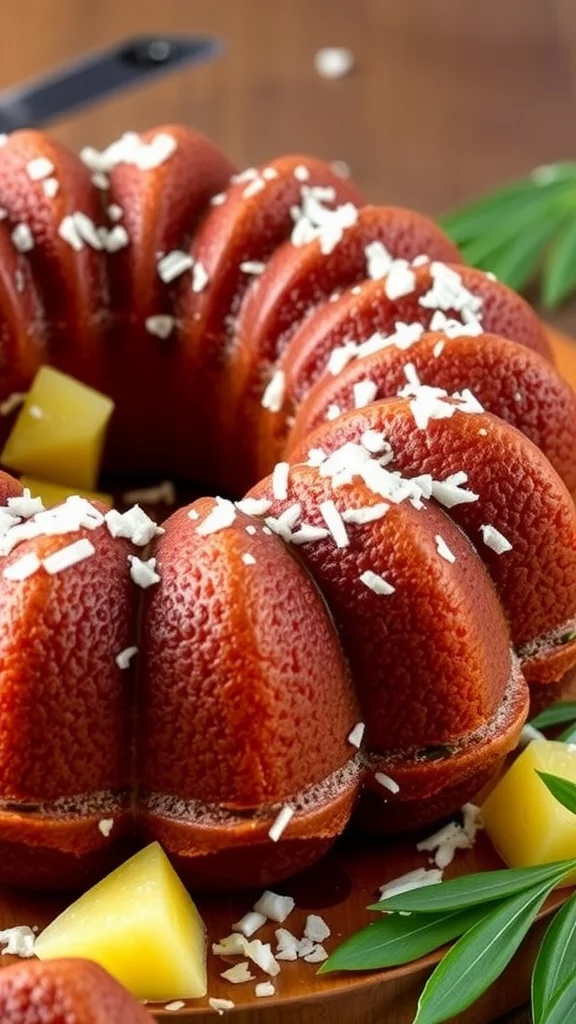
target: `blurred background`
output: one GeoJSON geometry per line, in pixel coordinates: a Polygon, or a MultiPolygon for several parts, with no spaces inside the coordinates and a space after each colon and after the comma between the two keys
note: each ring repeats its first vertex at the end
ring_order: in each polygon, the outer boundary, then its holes
{"type": "MultiPolygon", "coordinates": [[[[209,134],[242,167],[291,150],[346,161],[369,200],[407,205],[437,215],[538,165],[574,156],[576,113],[576,0],[373,0],[113,0],[27,0],[23,3],[3,1],[1,11],[0,88],[11,87],[85,53],[139,33],[213,33],[225,43],[224,54],[209,64],[182,70],[51,124],[51,130],[76,149],[88,142],[101,147],[128,128],[138,129],[173,121],[189,124],[209,134]],[[334,80],[322,78],[315,69],[314,56],[319,47],[347,46],[355,59],[352,73],[334,80]]],[[[576,304],[572,301],[550,317],[554,323],[576,335],[576,304]]]]}

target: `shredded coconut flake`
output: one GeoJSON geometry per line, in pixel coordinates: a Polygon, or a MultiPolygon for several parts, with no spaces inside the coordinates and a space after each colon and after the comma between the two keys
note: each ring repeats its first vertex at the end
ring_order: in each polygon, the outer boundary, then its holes
{"type": "Polygon", "coordinates": [[[48,158],[40,156],[29,161],[26,165],[26,172],[31,181],[39,181],[51,175],[55,171],[54,164],[48,158]]]}
{"type": "Polygon", "coordinates": [[[260,275],[266,270],[266,265],[264,262],[255,260],[247,260],[240,263],[240,270],[244,273],[251,275],[260,275]]]}
{"type": "Polygon", "coordinates": [[[239,932],[248,939],[265,924],[267,919],[264,914],[254,911],[250,911],[242,918],[231,926],[234,932],[239,932]]]}
{"type": "Polygon", "coordinates": [[[350,744],[358,749],[361,747],[362,742],[365,730],[365,723],[359,721],[353,728],[349,734],[347,739],[350,744]]]}
{"type": "Polygon", "coordinates": [[[204,520],[197,528],[198,535],[203,536],[207,536],[214,533],[231,526],[234,522],[236,518],[236,510],[233,502],[217,496],[213,507],[204,520]]]}
{"type": "Polygon", "coordinates": [[[105,149],[101,151],[89,146],[83,148],[80,153],[80,158],[91,171],[96,172],[109,173],[121,163],[131,164],[143,171],[155,168],[164,162],[173,154],[177,147],[177,140],[167,132],[158,132],[149,142],[145,142],[136,132],[129,131],[113,142],[105,149]]]}
{"type": "Polygon", "coordinates": [[[34,238],[31,229],[29,225],[21,222],[15,226],[11,233],[12,240],[17,250],[23,253],[31,251],[34,247],[34,238]]]}
{"type": "Polygon", "coordinates": [[[307,963],[321,963],[328,959],[328,954],[322,944],[315,944],[311,950],[302,957],[307,963]]]}
{"type": "Polygon", "coordinates": [[[343,413],[341,408],[338,404],[334,403],[329,405],[326,414],[326,418],[328,421],[332,421],[338,418],[343,413]]]}
{"type": "Polygon", "coordinates": [[[170,336],[176,324],[175,317],[167,314],[158,314],[147,317],[145,321],[146,330],[151,334],[164,340],[170,336]]]}
{"type": "Polygon", "coordinates": [[[384,244],[381,241],[375,240],[366,245],[364,252],[366,257],[366,268],[367,276],[371,279],[376,280],[384,278],[390,271],[394,263],[394,259],[384,244]]]}
{"type": "Polygon", "coordinates": [[[436,535],[435,538],[436,549],[439,555],[445,560],[450,563],[454,563],[456,561],[456,557],[449,548],[446,542],[441,535],[436,535]]]}
{"type": "Polygon", "coordinates": [[[116,203],[111,203],[107,208],[107,212],[110,219],[115,222],[120,220],[122,217],[124,212],[121,206],[116,203]]]}
{"type": "Polygon", "coordinates": [[[344,521],[333,500],[330,499],[320,503],[319,509],[328,529],[334,540],[338,548],[346,548],[349,544],[349,540],[344,521]]]}
{"type": "Polygon", "coordinates": [[[266,890],[254,905],[253,910],[265,916],[276,923],[283,924],[295,907],[295,901],[290,896],[283,896],[268,890],[266,890]]]}
{"type": "Polygon", "coordinates": [[[261,970],[273,977],[280,973],[280,966],[277,962],[273,954],[269,943],[264,943],[258,939],[254,939],[245,944],[245,955],[249,957],[261,970]]]}
{"type": "Polygon", "coordinates": [[[89,539],[85,538],[81,538],[75,542],[50,554],[42,560],[43,569],[50,575],[55,575],[83,561],[92,556],[96,553],[96,549],[89,539]]]}
{"type": "Polygon", "coordinates": [[[262,983],[258,983],[255,987],[255,994],[257,998],[261,998],[270,997],[275,994],[275,989],[274,985],[270,982],[264,982],[262,983]]]}
{"type": "Polygon", "coordinates": [[[211,1008],[219,1015],[223,1015],[227,1011],[234,1010],[235,1004],[232,1000],[217,998],[209,998],[208,1002],[211,1008]]]}
{"type": "Polygon", "coordinates": [[[395,587],[386,580],[380,575],[371,570],[366,570],[359,577],[360,581],[369,589],[377,595],[389,596],[395,592],[395,587]]]}
{"type": "Polygon", "coordinates": [[[290,933],[287,929],[282,928],[275,930],[275,936],[277,941],[276,958],[278,960],[294,961],[298,959],[298,949],[299,943],[296,937],[290,933]]]}
{"type": "Polygon", "coordinates": [[[128,669],[132,659],[138,652],[138,648],[135,646],[129,646],[124,649],[116,656],[115,661],[119,669],[124,670],[128,669]]]}
{"type": "Polygon", "coordinates": [[[244,955],[246,943],[246,939],[243,934],[234,932],[217,943],[212,944],[212,950],[214,955],[225,956],[244,955]]]}
{"type": "Polygon", "coordinates": [[[288,495],[289,474],[290,468],[289,463],[285,462],[279,462],[274,467],[272,475],[272,493],[274,498],[278,500],[285,500],[288,495]]]}
{"type": "Polygon", "coordinates": [[[171,282],[193,267],[194,261],[190,255],[180,250],[173,250],[160,258],[157,263],[157,270],[161,280],[165,283],[171,282]]]}
{"type": "Polygon", "coordinates": [[[27,926],[15,926],[0,931],[0,944],[4,944],[5,948],[2,951],[2,955],[13,955],[23,958],[30,958],[34,956],[34,951],[35,935],[32,929],[27,926]]]}
{"type": "Polygon", "coordinates": [[[233,984],[239,984],[254,980],[254,976],[250,972],[249,966],[246,960],[235,965],[231,968],[221,973],[221,977],[233,984]]]}
{"type": "Polygon", "coordinates": [[[375,382],[369,379],[356,382],[353,386],[354,405],[356,409],[364,407],[374,401],[377,395],[378,388],[375,382]]]}
{"type": "Polygon", "coordinates": [[[132,581],[143,589],[145,589],[160,582],[160,576],[156,571],[156,565],[157,561],[155,557],[145,560],[140,559],[137,556],[129,555],[128,560],[130,564],[130,574],[132,581]]]}
{"type": "Polygon", "coordinates": [[[384,291],[387,297],[392,300],[400,298],[413,292],[416,284],[416,276],[406,260],[395,260],[386,277],[384,283],[384,291]]]}
{"type": "Polygon", "coordinates": [[[108,253],[115,253],[129,244],[129,236],[127,230],[123,225],[117,224],[107,232],[105,240],[105,248],[108,253]]]}
{"type": "Polygon", "coordinates": [[[250,553],[243,553],[242,556],[242,562],[247,566],[251,566],[256,564],[256,560],[254,556],[250,553]]]}
{"type": "Polygon", "coordinates": [[[287,805],[280,810],[268,832],[269,838],[274,842],[278,842],[283,834],[294,814],[294,808],[287,805]]]}
{"type": "Polygon", "coordinates": [[[108,529],[112,537],[116,538],[120,537],[129,539],[134,545],[144,547],[154,538],[165,531],[160,527],[136,504],[132,508],[123,513],[121,513],[114,509],[109,510],[104,517],[108,529]]]}
{"type": "Polygon", "coordinates": [[[206,287],[208,285],[209,279],[207,271],[204,265],[200,262],[196,261],[193,268],[192,279],[192,291],[195,293],[201,293],[206,287]]]}
{"type": "Polygon", "coordinates": [[[269,511],[272,505],[272,501],[264,498],[257,499],[248,497],[237,502],[236,505],[239,511],[246,515],[253,516],[263,516],[269,511]]]}
{"type": "Polygon", "coordinates": [[[11,581],[19,582],[25,580],[38,571],[41,565],[39,558],[31,552],[24,555],[3,570],[3,577],[11,581]]]}
{"type": "Polygon", "coordinates": [[[105,838],[108,838],[112,831],[114,824],[114,819],[109,818],[107,819],[101,819],[98,823],[98,829],[105,838]]]}
{"type": "Polygon", "coordinates": [[[478,501],[479,495],[468,489],[461,487],[467,480],[467,474],[463,472],[449,476],[443,481],[432,481],[432,496],[444,507],[449,509],[458,505],[478,501]]]}
{"type": "Polygon", "coordinates": [[[441,339],[433,346],[433,355],[436,359],[440,356],[445,346],[445,341],[441,339]]]}
{"type": "Polygon", "coordinates": [[[395,794],[399,793],[400,788],[397,782],[388,775],[381,772],[376,772],[374,777],[377,782],[386,789],[395,794]]]}
{"type": "Polygon", "coordinates": [[[30,490],[26,487],[21,496],[7,498],[7,507],[12,515],[20,517],[24,519],[28,519],[45,510],[42,499],[38,497],[32,499],[30,490]]]}
{"type": "Polygon", "coordinates": [[[9,415],[23,404],[27,397],[27,392],[13,392],[4,399],[0,405],[0,415],[5,416],[9,415]]]}
{"type": "Polygon", "coordinates": [[[470,849],[474,844],[477,833],[483,826],[479,808],[472,804],[467,804],[462,808],[463,824],[461,825],[456,822],[450,822],[431,836],[423,840],[417,844],[417,849],[422,852],[429,852],[433,854],[436,866],[442,870],[450,864],[454,858],[457,849],[470,849]]]}
{"type": "Polygon", "coordinates": [[[284,401],[285,387],[285,376],[284,372],[280,370],[276,370],[266,388],[263,395],[261,403],[263,407],[274,413],[280,412],[284,401]]]}
{"type": "Polygon", "coordinates": [[[164,1005],[164,1010],[170,1012],[177,1012],[185,1007],[185,1002],[181,1000],[175,1000],[164,1005]]]}
{"type": "Polygon", "coordinates": [[[317,915],[309,914],[306,920],[304,931],[304,936],[316,943],[323,943],[331,934],[331,930],[323,918],[317,915]]]}
{"type": "Polygon", "coordinates": [[[484,544],[492,550],[498,555],[501,555],[512,550],[513,546],[505,536],[493,526],[488,524],[485,524],[480,527],[484,544]]]}

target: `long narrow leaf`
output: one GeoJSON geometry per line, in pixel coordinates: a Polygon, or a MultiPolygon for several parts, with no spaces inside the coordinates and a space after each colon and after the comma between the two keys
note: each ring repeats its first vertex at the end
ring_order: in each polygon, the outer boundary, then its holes
{"type": "Polygon", "coordinates": [[[576,722],[574,722],[565,730],[557,737],[558,741],[566,743],[576,743],[576,722]]]}
{"type": "Polygon", "coordinates": [[[466,260],[494,273],[499,279],[513,289],[521,290],[534,278],[542,263],[545,248],[560,224],[563,214],[546,215],[545,220],[539,224],[532,224],[525,232],[518,234],[515,239],[484,259],[474,259],[467,248],[463,247],[463,255],[466,260]]]}
{"type": "Polygon", "coordinates": [[[557,994],[553,1001],[548,1007],[542,1020],[542,1024],[576,1024],[576,971],[570,975],[563,988],[557,994]]]}
{"type": "Polygon", "coordinates": [[[553,308],[562,302],[576,287],[576,209],[573,218],[569,220],[552,243],[550,247],[544,269],[542,287],[542,293],[544,304],[549,308],[553,308]]]}
{"type": "MultiPolygon", "coordinates": [[[[510,206],[501,211],[496,211],[492,220],[479,227],[477,233],[469,239],[462,242],[462,247],[472,265],[481,265],[501,249],[517,242],[520,237],[526,238],[537,232],[554,217],[555,207],[560,191],[559,185],[552,190],[536,189],[534,193],[517,200],[514,209],[510,206]]],[[[561,219],[558,215],[558,221],[565,218],[563,213],[561,219]]]]}
{"type": "Polygon", "coordinates": [[[427,953],[444,945],[476,924],[486,912],[486,907],[476,907],[440,916],[414,914],[409,916],[390,915],[369,925],[344,941],[321,967],[318,973],[327,973],[337,971],[358,971],[379,969],[398,965],[416,960],[427,953]]]}
{"type": "Polygon", "coordinates": [[[429,979],[419,1000],[416,1024],[437,1024],[449,1020],[472,1004],[498,978],[513,956],[533,922],[540,907],[553,885],[547,882],[512,897],[498,905],[458,941],[447,953],[429,979]]]}
{"type": "Polygon", "coordinates": [[[531,178],[527,177],[495,190],[480,198],[464,205],[443,216],[440,221],[445,230],[456,243],[461,243],[477,236],[485,230],[487,225],[497,222],[498,216],[505,215],[508,210],[514,210],[539,191],[538,187],[531,178]]]}
{"type": "Polygon", "coordinates": [[[545,772],[537,771],[538,776],[540,777],[554,797],[565,807],[572,812],[576,814],[576,784],[567,779],[545,772]]]}
{"type": "Polygon", "coordinates": [[[436,914],[454,911],[481,904],[506,898],[531,888],[538,884],[550,882],[554,884],[576,869],[576,859],[523,868],[498,870],[465,875],[434,886],[428,886],[392,896],[373,905],[369,909],[385,912],[392,911],[403,911],[436,914]]]}
{"type": "Polygon", "coordinates": [[[573,973],[576,962],[576,895],[573,895],[553,919],[546,932],[535,963],[532,978],[532,1006],[533,1024],[541,1024],[550,1004],[555,998],[573,973]]]}
{"type": "Polygon", "coordinates": [[[572,722],[576,721],[576,701],[568,701],[554,704],[544,710],[531,720],[529,723],[538,729],[543,729],[568,722],[572,722]]]}

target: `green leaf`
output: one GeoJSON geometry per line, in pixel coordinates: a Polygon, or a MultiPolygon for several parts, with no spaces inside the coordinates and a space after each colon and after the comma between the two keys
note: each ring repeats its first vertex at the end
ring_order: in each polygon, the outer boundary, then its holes
{"type": "MultiPolygon", "coordinates": [[[[499,211],[492,224],[486,223],[475,236],[462,243],[462,248],[472,265],[480,265],[489,260],[502,248],[516,242],[520,236],[527,237],[554,218],[555,214],[554,206],[557,200],[558,185],[554,190],[536,190],[533,196],[528,196],[517,202],[515,210],[509,207],[503,211],[499,211]]],[[[562,213],[557,222],[564,220],[566,215],[562,213]]]]}
{"type": "Polygon", "coordinates": [[[546,772],[538,771],[537,773],[554,797],[565,807],[573,813],[576,813],[576,784],[567,779],[546,772]]]}
{"type": "Polygon", "coordinates": [[[563,987],[558,993],[547,1009],[545,1014],[542,1020],[542,1024],[576,1024],[576,970],[568,979],[563,987]]]}
{"type": "Polygon", "coordinates": [[[548,308],[553,308],[561,303],[576,287],[576,218],[567,222],[550,247],[544,269],[542,287],[542,294],[544,305],[548,308]]]}
{"type": "Polygon", "coordinates": [[[429,979],[420,997],[415,1024],[436,1024],[451,1019],[469,1006],[498,978],[513,956],[534,920],[542,903],[554,885],[548,881],[516,895],[495,907],[448,951],[429,979]]]}
{"type": "Polygon", "coordinates": [[[403,911],[436,914],[458,910],[492,901],[499,900],[534,887],[541,883],[555,883],[576,869],[576,859],[523,868],[507,869],[466,875],[435,885],[427,886],[390,897],[370,906],[369,909],[383,912],[394,911],[403,911]]]}
{"type": "Polygon", "coordinates": [[[568,743],[576,743],[576,722],[575,722],[560,734],[557,738],[558,741],[568,743]]]}
{"type": "Polygon", "coordinates": [[[576,721],[576,701],[571,701],[557,703],[545,709],[529,722],[531,725],[539,729],[543,729],[567,722],[571,722],[576,721]]]}
{"type": "Polygon", "coordinates": [[[532,1012],[534,1024],[541,1024],[549,1005],[554,999],[573,973],[576,960],[576,895],[573,895],[555,916],[546,932],[535,963],[532,978],[532,1012]]]}
{"type": "Polygon", "coordinates": [[[532,201],[540,202],[541,190],[529,177],[506,186],[455,210],[441,218],[440,223],[456,244],[476,238],[488,229],[501,222],[502,218],[516,211],[532,201]]]}
{"type": "Polygon", "coordinates": [[[327,973],[335,971],[358,971],[379,969],[413,961],[459,936],[475,924],[486,912],[486,907],[476,907],[438,916],[412,914],[408,916],[390,915],[369,925],[344,941],[321,967],[318,973],[327,973]]]}
{"type": "Polygon", "coordinates": [[[544,250],[566,214],[556,211],[553,215],[549,214],[539,223],[532,223],[527,226],[525,231],[517,233],[516,237],[488,255],[479,258],[471,251],[472,247],[463,247],[463,256],[466,261],[491,271],[503,282],[513,289],[520,290],[530,282],[540,267],[543,260],[544,250]]]}

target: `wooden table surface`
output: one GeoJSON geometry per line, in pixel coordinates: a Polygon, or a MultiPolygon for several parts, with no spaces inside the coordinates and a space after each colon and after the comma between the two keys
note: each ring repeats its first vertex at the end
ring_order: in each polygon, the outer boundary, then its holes
{"type": "MultiPolygon", "coordinates": [[[[433,214],[541,163],[574,156],[574,125],[576,121],[576,2],[568,0],[332,0],[95,0],[2,0],[0,20],[0,89],[37,75],[83,52],[140,32],[213,31],[226,42],[226,53],[212,65],[185,71],[84,112],[53,126],[60,137],[77,148],[88,141],[101,146],[129,127],[137,129],[164,122],[182,121],[207,132],[243,167],[288,151],[310,152],[328,159],[345,158],[368,197],[374,201],[404,204],[433,214]],[[354,74],[337,81],[322,80],[315,72],[312,58],[319,46],[348,45],[357,60],[354,74]]],[[[555,324],[576,335],[576,303],[554,317],[555,324]]]]}
{"type": "MultiPolygon", "coordinates": [[[[366,195],[374,201],[407,205],[434,214],[541,163],[574,157],[574,126],[576,122],[576,2],[570,0],[323,0],[92,0],[2,0],[0,20],[0,88],[13,86],[81,53],[141,32],[212,32],[226,41],[225,54],[213,64],[179,73],[53,125],[52,130],[71,146],[103,145],[125,130],[180,120],[208,133],[241,167],[289,151],[309,152],[327,159],[345,159],[366,195]],[[349,46],[357,61],[354,73],[338,81],[322,80],[314,71],[313,56],[319,46],[349,46]]],[[[551,318],[556,325],[576,336],[576,301],[551,318]]]]}

